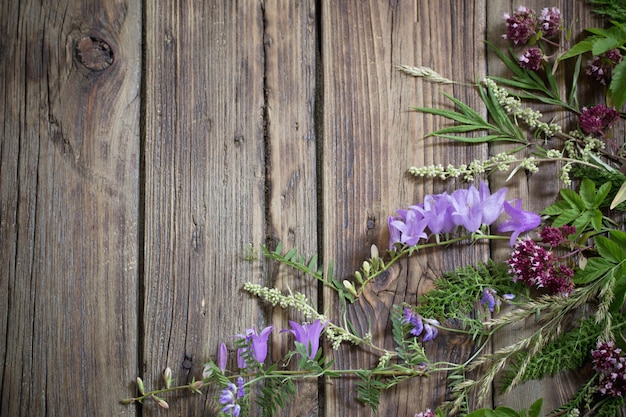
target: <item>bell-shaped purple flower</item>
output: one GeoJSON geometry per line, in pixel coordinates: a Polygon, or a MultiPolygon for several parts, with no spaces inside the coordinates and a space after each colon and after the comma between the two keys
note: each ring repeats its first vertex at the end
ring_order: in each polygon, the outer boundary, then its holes
{"type": "Polygon", "coordinates": [[[472,233],[476,232],[480,228],[482,221],[482,208],[480,202],[480,195],[477,189],[473,185],[468,189],[460,189],[453,192],[451,196],[454,209],[452,213],[452,219],[455,224],[463,226],[468,232],[472,233]]]}
{"type": "MultiPolygon", "coordinates": [[[[260,334],[258,333],[256,329],[246,329],[246,335],[238,335],[238,337],[247,339],[246,340],[251,344],[252,352],[258,363],[263,363],[267,356],[268,349],[267,344],[269,336],[273,329],[273,326],[268,326],[262,330],[260,334]]],[[[242,356],[243,351],[239,348],[238,353],[238,368],[246,368],[245,361],[242,356]]]]}
{"type": "Polygon", "coordinates": [[[503,232],[512,232],[510,240],[510,246],[513,247],[517,238],[521,233],[529,231],[537,227],[541,224],[541,217],[537,214],[533,212],[529,212],[521,210],[521,198],[515,201],[515,207],[507,202],[504,202],[504,210],[510,217],[510,219],[502,223],[498,227],[498,231],[503,232]]]}
{"type": "Polygon", "coordinates": [[[507,191],[507,188],[502,188],[491,195],[489,187],[485,182],[481,182],[479,186],[479,193],[482,215],[481,223],[485,225],[490,225],[494,223],[502,213],[507,191]]]}
{"type": "Polygon", "coordinates": [[[321,322],[319,319],[310,324],[306,323],[300,324],[293,321],[288,321],[293,330],[283,330],[294,334],[296,342],[303,344],[305,346],[308,357],[312,360],[314,359],[319,349],[320,336],[326,324],[321,322]]]}
{"type": "Polygon", "coordinates": [[[398,216],[394,218],[389,218],[388,224],[391,238],[390,241],[390,249],[393,249],[394,243],[401,243],[405,245],[412,246],[416,245],[420,239],[424,239],[428,237],[424,231],[427,224],[421,212],[417,208],[415,205],[406,210],[397,210],[398,216]]]}
{"type": "Polygon", "coordinates": [[[448,233],[452,232],[455,226],[452,217],[453,208],[451,197],[445,191],[444,193],[435,195],[425,195],[423,206],[417,206],[419,211],[421,212],[428,228],[432,234],[448,233]]]}

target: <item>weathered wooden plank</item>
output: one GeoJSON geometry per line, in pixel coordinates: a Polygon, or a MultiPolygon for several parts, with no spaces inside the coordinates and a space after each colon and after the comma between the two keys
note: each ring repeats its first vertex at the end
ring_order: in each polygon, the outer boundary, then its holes
{"type": "MultiPolygon", "coordinates": [[[[497,388],[494,393],[494,405],[505,404],[514,408],[526,408],[539,398],[543,398],[543,412],[547,414],[570,399],[587,376],[568,373],[537,381],[530,382],[513,389],[511,393],[503,394],[497,388]]],[[[509,190],[507,194],[509,199],[522,198],[525,210],[539,211],[555,201],[559,189],[565,186],[559,179],[558,165],[542,164],[539,172],[531,175],[518,174],[510,182],[504,182],[508,174],[493,174],[492,181],[497,184],[507,186],[509,190]]],[[[572,44],[582,39],[584,28],[602,26],[602,21],[591,13],[591,7],[583,2],[563,0],[548,3],[532,0],[522,4],[539,13],[545,7],[558,7],[562,13],[563,23],[567,30],[571,28],[573,37],[572,44]]],[[[515,2],[493,2],[488,9],[487,39],[503,49],[509,47],[509,43],[501,37],[506,31],[503,17],[504,13],[514,14],[520,5],[515,2]]],[[[500,332],[494,339],[494,349],[511,344],[532,333],[532,323],[524,323],[516,328],[512,328],[507,332],[500,332]]],[[[503,76],[509,75],[501,62],[491,54],[488,58],[489,74],[503,76]]],[[[504,241],[492,246],[494,259],[503,260],[509,258],[511,249],[504,241]]],[[[544,120],[556,116],[559,123],[564,123],[565,112],[558,115],[553,113],[545,115],[544,120]]],[[[498,145],[490,147],[493,154],[506,150],[507,146],[498,145]]],[[[535,105],[536,110],[547,111],[546,106],[535,105]]],[[[580,82],[587,84],[586,76],[582,73],[580,82]]],[[[559,78],[562,83],[566,83],[561,70],[559,78]]],[[[520,55],[524,48],[514,48],[520,55]]],[[[575,128],[576,121],[572,120],[570,128],[575,128]]],[[[561,42],[566,42],[562,37],[561,42]]]]}
{"type": "MultiPolygon", "coordinates": [[[[301,255],[309,258],[317,252],[317,158],[316,153],[318,141],[314,113],[319,102],[316,98],[316,65],[317,19],[314,1],[264,1],[265,21],[265,78],[267,138],[266,164],[267,174],[267,202],[268,244],[272,250],[277,242],[282,242],[284,250],[296,248],[301,255]]],[[[317,283],[310,277],[294,275],[294,270],[270,264],[267,269],[271,284],[285,292],[290,290],[304,293],[314,304],[317,299],[317,283]]],[[[298,383],[296,400],[289,402],[280,412],[280,416],[315,416],[318,412],[318,392],[316,380],[298,383]]],[[[278,308],[272,313],[271,322],[277,331],[272,336],[272,360],[278,363],[292,347],[291,340],[286,334],[280,334],[277,330],[289,328],[288,320],[302,321],[303,317],[293,311],[285,311],[278,308]]]]}
{"type": "MultiPolygon", "coordinates": [[[[259,305],[239,289],[247,281],[262,282],[263,273],[258,264],[245,259],[247,246],[258,247],[265,239],[264,97],[263,84],[264,67],[263,11],[260,3],[244,2],[167,1],[147,3],[145,12],[146,44],[145,98],[146,102],[145,193],[145,251],[144,366],[147,385],[152,388],[159,385],[161,369],[170,366],[179,385],[201,376],[203,360],[210,356],[214,357],[219,343],[224,340],[230,345],[232,358],[232,335],[253,327],[265,326],[259,305]]],[[[171,396],[169,416],[196,416],[216,413],[215,392],[178,401],[171,396]]],[[[148,402],[144,406],[144,415],[156,415],[156,404],[148,402]]]]}
{"type": "Polygon", "coordinates": [[[104,1],[2,2],[0,9],[0,117],[3,123],[0,144],[0,286],[1,331],[5,339],[0,350],[0,416],[62,415],[67,416],[103,415],[135,415],[134,408],[121,405],[118,400],[128,395],[127,383],[133,379],[137,369],[137,233],[138,217],[140,44],[141,34],[139,2],[104,1]]]}
{"type": "MultiPolygon", "coordinates": [[[[468,162],[486,155],[486,147],[465,147],[423,138],[443,122],[437,118],[409,112],[409,106],[442,106],[441,90],[474,104],[478,101],[462,86],[446,87],[417,81],[393,69],[396,64],[424,65],[432,67],[448,78],[470,82],[485,71],[483,46],[485,1],[353,2],[322,2],[324,91],[323,189],[324,201],[324,255],[326,259],[335,258],[338,278],[348,278],[369,254],[369,247],[373,242],[382,249],[387,247],[387,217],[397,209],[420,202],[425,193],[455,188],[455,184],[413,180],[406,175],[408,166],[468,162]]],[[[371,331],[376,342],[391,349],[389,310],[393,303],[416,303],[417,295],[432,286],[432,279],[447,269],[467,263],[487,259],[488,245],[476,245],[462,250],[450,249],[420,254],[392,269],[388,275],[374,283],[369,292],[350,311],[349,317],[361,332],[371,331]]],[[[377,415],[394,416],[412,415],[429,407],[433,408],[446,397],[445,375],[435,375],[399,387],[383,396],[377,415]]],[[[344,415],[348,409],[351,416],[373,415],[370,409],[354,401],[355,381],[334,380],[326,385],[326,408],[328,415],[344,415]]],[[[428,344],[427,351],[432,358],[457,361],[467,357],[472,347],[466,339],[442,334],[435,342],[428,344]]],[[[378,358],[363,351],[344,347],[333,355],[343,368],[373,367],[378,358]]],[[[325,305],[337,308],[331,293],[326,295],[325,305]]]]}

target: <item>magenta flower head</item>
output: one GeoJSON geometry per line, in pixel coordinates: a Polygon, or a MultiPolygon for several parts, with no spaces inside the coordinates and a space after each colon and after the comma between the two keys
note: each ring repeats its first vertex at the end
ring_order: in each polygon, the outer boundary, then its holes
{"type": "Polygon", "coordinates": [[[521,199],[517,199],[515,205],[515,207],[510,205],[508,202],[504,201],[504,210],[510,217],[510,219],[500,224],[498,228],[498,232],[513,232],[510,239],[510,246],[513,247],[517,238],[520,234],[531,230],[537,227],[541,224],[541,218],[538,214],[521,210],[521,199]]]}
{"type": "Polygon", "coordinates": [[[525,50],[519,58],[519,63],[520,67],[531,70],[536,72],[542,69],[545,60],[544,55],[541,49],[537,47],[532,47],[525,50]]]}
{"type": "Polygon", "coordinates": [[[505,13],[503,17],[506,23],[507,31],[503,36],[504,39],[508,39],[516,45],[525,45],[536,33],[536,23],[535,12],[531,9],[521,6],[517,10],[512,16],[507,13],[505,13]]]}
{"type": "Polygon", "coordinates": [[[618,120],[620,113],[614,108],[609,108],[606,106],[601,104],[587,108],[588,107],[583,107],[581,114],[579,116],[579,126],[583,133],[588,134],[598,133],[603,136],[608,128],[609,128],[618,120]]]}
{"type": "MultiPolygon", "coordinates": [[[[252,353],[259,364],[263,363],[267,356],[267,350],[268,352],[267,344],[269,336],[273,330],[273,326],[268,326],[262,330],[260,334],[258,333],[256,329],[246,329],[246,335],[236,335],[241,338],[245,338],[251,345],[252,353]]],[[[245,361],[243,357],[243,349],[238,349],[238,368],[246,368],[245,361]]]]}
{"type": "Polygon", "coordinates": [[[303,344],[305,346],[308,357],[312,360],[314,359],[319,349],[320,336],[326,324],[321,322],[319,319],[311,324],[304,323],[300,324],[293,321],[288,321],[293,330],[283,330],[294,334],[296,342],[303,344]]]}
{"type": "Polygon", "coordinates": [[[599,56],[594,56],[592,60],[588,62],[588,66],[586,72],[586,74],[590,76],[603,85],[609,84],[612,79],[613,68],[623,60],[623,57],[618,49],[612,49],[599,56]]]}
{"type": "Polygon", "coordinates": [[[560,34],[561,28],[561,14],[560,10],[556,7],[551,7],[549,8],[542,8],[541,14],[538,18],[538,22],[540,30],[542,31],[542,35],[546,38],[553,38],[560,34]]]}
{"type": "Polygon", "coordinates": [[[218,367],[221,371],[225,371],[227,362],[228,356],[228,351],[226,345],[222,342],[219,347],[217,357],[217,363],[218,367]]]}

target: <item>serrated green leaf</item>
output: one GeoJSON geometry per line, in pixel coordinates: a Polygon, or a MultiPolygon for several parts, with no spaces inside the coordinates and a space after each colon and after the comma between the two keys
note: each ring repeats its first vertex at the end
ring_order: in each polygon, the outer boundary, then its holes
{"type": "Polygon", "coordinates": [[[594,258],[589,258],[585,267],[584,270],[580,269],[576,271],[573,279],[575,284],[579,285],[586,284],[593,281],[606,273],[615,266],[615,264],[603,258],[599,257],[592,257],[594,258]]]}
{"type": "Polygon", "coordinates": [[[577,208],[568,208],[561,213],[553,222],[553,227],[561,227],[564,225],[569,224],[579,219],[580,219],[581,213],[577,208]]]}
{"type": "Polygon", "coordinates": [[[543,210],[542,210],[540,214],[545,215],[555,216],[559,215],[565,211],[566,210],[570,208],[570,206],[568,202],[563,200],[561,200],[547,207],[543,210]]]}
{"type": "Polygon", "coordinates": [[[597,191],[596,194],[594,201],[594,206],[595,208],[599,208],[602,204],[606,198],[610,191],[612,187],[612,183],[608,181],[603,184],[600,187],[597,191]]]}
{"type": "Polygon", "coordinates": [[[623,41],[620,39],[609,37],[611,38],[607,38],[599,39],[593,43],[593,46],[591,51],[594,56],[599,56],[610,50],[617,48],[623,44],[623,41]]]}
{"type": "Polygon", "coordinates": [[[579,211],[583,211],[585,208],[585,204],[581,197],[574,191],[568,188],[560,189],[561,196],[569,203],[572,208],[578,208],[579,211]]]}
{"type": "Polygon", "coordinates": [[[621,247],[623,251],[626,251],[626,232],[619,230],[613,229],[609,231],[610,237],[611,240],[616,243],[621,247]]]}
{"type": "Polygon", "coordinates": [[[595,183],[588,179],[584,179],[581,184],[579,194],[583,202],[586,209],[591,209],[595,208],[594,201],[595,203],[596,192],[595,183]]]}
{"type": "Polygon", "coordinates": [[[565,53],[558,58],[559,62],[575,56],[583,54],[592,50],[594,43],[594,37],[590,37],[574,45],[565,53]]]}
{"type": "Polygon", "coordinates": [[[592,212],[588,212],[590,213],[591,223],[594,230],[599,231],[602,229],[602,225],[603,215],[601,211],[600,210],[596,210],[592,212]]]}
{"type": "Polygon", "coordinates": [[[622,262],[626,259],[626,253],[622,247],[617,243],[603,236],[597,236],[594,240],[595,245],[598,252],[603,258],[615,264],[622,262]]]}
{"type": "Polygon", "coordinates": [[[625,59],[613,68],[612,73],[612,79],[609,88],[610,96],[612,100],[613,104],[618,110],[622,108],[623,105],[626,100],[626,61],[625,59]]]}

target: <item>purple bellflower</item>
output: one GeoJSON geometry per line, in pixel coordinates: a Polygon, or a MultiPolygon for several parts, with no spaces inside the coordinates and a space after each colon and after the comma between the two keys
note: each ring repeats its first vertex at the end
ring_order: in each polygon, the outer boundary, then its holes
{"type": "Polygon", "coordinates": [[[427,226],[431,233],[436,234],[452,232],[455,226],[451,216],[453,209],[451,197],[446,192],[436,195],[425,195],[423,206],[418,206],[423,216],[427,226]]]}
{"type": "Polygon", "coordinates": [[[428,237],[424,232],[427,224],[421,212],[417,210],[417,206],[413,206],[406,210],[397,210],[398,216],[389,218],[388,223],[391,237],[390,242],[390,250],[393,249],[394,243],[401,243],[410,246],[416,245],[420,239],[424,239],[428,237]]]}
{"type": "Polygon", "coordinates": [[[319,319],[310,324],[306,323],[300,324],[293,321],[288,321],[293,330],[283,330],[283,332],[290,332],[294,334],[296,342],[303,344],[305,346],[309,359],[313,360],[315,357],[319,349],[319,343],[321,334],[326,324],[321,322],[319,319]]]}
{"type": "Polygon", "coordinates": [[[482,221],[482,208],[480,202],[480,196],[478,191],[473,185],[468,189],[460,189],[455,191],[451,194],[454,210],[452,213],[452,219],[455,225],[461,225],[470,233],[476,232],[480,228],[482,221]]]}
{"type": "MultiPolygon", "coordinates": [[[[252,353],[259,364],[263,363],[267,356],[267,350],[268,352],[267,344],[269,336],[273,329],[273,326],[268,326],[262,330],[260,334],[258,333],[256,329],[246,329],[246,335],[236,335],[240,338],[245,338],[251,345],[252,353]]],[[[243,357],[244,349],[238,349],[238,368],[245,368],[246,364],[243,357]]]]}
{"type": "Polygon", "coordinates": [[[500,224],[497,231],[504,232],[512,232],[510,240],[510,246],[513,247],[517,238],[521,233],[529,231],[537,227],[541,224],[541,218],[537,213],[523,211],[521,208],[521,199],[516,200],[515,207],[505,201],[504,204],[504,210],[510,217],[510,219],[500,224]]]}

